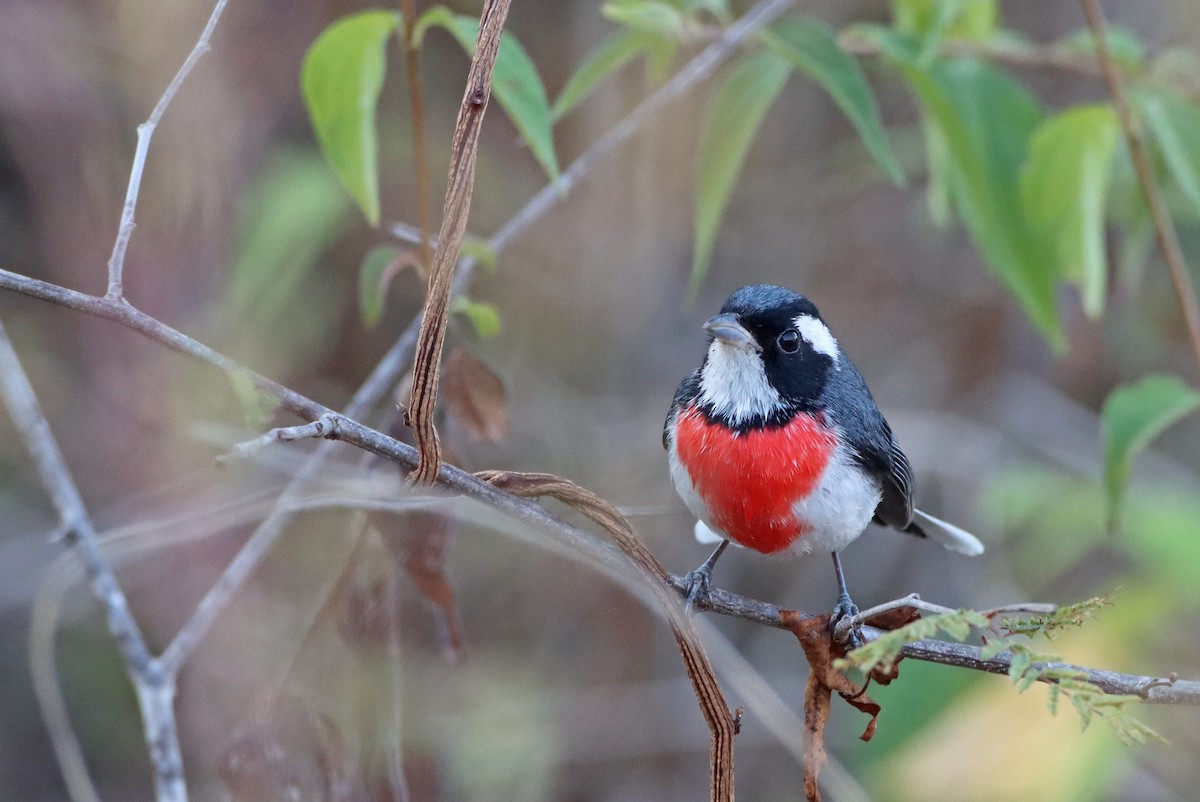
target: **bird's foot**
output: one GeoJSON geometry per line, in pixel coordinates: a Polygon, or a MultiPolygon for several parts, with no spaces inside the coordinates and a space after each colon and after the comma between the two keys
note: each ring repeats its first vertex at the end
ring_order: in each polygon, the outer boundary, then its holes
{"type": "Polygon", "coordinates": [[[836,640],[840,629],[845,632],[845,644],[852,649],[866,644],[861,631],[861,623],[855,621],[860,612],[847,593],[843,592],[839,596],[830,619],[830,629],[836,640]]]}
{"type": "Polygon", "coordinates": [[[712,566],[707,563],[689,572],[683,576],[683,582],[686,587],[685,599],[687,609],[690,611],[698,606],[704,606],[709,602],[711,594],[712,572],[712,566]]]}

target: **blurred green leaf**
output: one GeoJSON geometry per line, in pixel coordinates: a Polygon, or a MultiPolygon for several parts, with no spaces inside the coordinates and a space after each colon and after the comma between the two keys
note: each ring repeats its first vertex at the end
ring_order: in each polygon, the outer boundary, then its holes
{"type": "MultiPolygon", "coordinates": [[[[553,121],[545,89],[535,66],[525,50],[510,31],[505,31],[501,40],[492,78],[493,90],[499,103],[516,127],[536,159],[552,180],[559,176],[559,168],[554,148],[552,129],[553,121]]],[[[450,32],[468,54],[473,55],[479,32],[479,20],[474,17],[455,14],[445,6],[433,6],[421,15],[414,27],[414,41],[421,42],[427,29],[432,26],[440,27],[450,32]]]]}
{"type": "Polygon", "coordinates": [[[384,273],[401,258],[403,251],[393,246],[379,246],[371,250],[364,259],[359,269],[359,309],[365,325],[370,328],[377,324],[382,314],[386,292],[384,273]]]}
{"type": "Polygon", "coordinates": [[[1084,309],[1094,319],[1103,312],[1107,283],[1107,263],[1104,234],[1105,210],[1110,167],[1119,138],[1119,126],[1114,111],[1107,105],[1090,105],[1072,108],[1046,120],[1035,131],[1031,140],[1029,156],[1021,171],[1020,180],[1021,198],[1026,216],[1045,244],[1045,250],[1056,255],[1060,274],[1080,285],[1084,309]]]}
{"type": "Polygon", "coordinates": [[[936,225],[942,228],[949,226],[953,220],[952,208],[954,203],[951,193],[951,182],[950,178],[951,160],[949,149],[941,128],[929,121],[927,115],[923,115],[922,126],[924,134],[928,176],[928,187],[926,193],[927,206],[931,218],[936,225]]]}
{"type": "Polygon", "coordinates": [[[1035,464],[1021,463],[999,473],[987,481],[979,501],[980,514],[992,529],[1005,531],[1013,542],[1010,549],[1015,569],[1031,587],[1039,587],[1049,583],[1083,559],[1087,553],[1108,543],[1104,533],[1103,505],[1095,479],[1050,470],[1035,464]]]}
{"type": "Polygon", "coordinates": [[[889,145],[873,94],[856,59],[848,55],[838,46],[834,32],[820,24],[798,20],[788,20],[775,24],[761,35],[774,52],[816,81],[831,97],[855,128],[869,152],[886,175],[898,186],[905,186],[905,176],[889,145]]]}
{"type": "Polygon", "coordinates": [[[943,38],[950,37],[975,41],[985,41],[991,38],[996,31],[997,13],[996,0],[893,0],[893,17],[897,30],[910,34],[920,34],[923,38],[922,61],[928,64],[929,51],[935,54],[943,38]]]}
{"type": "Polygon", "coordinates": [[[498,259],[496,252],[491,248],[486,239],[466,235],[460,247],[460,257],[474,259],[479,266],[490,272],[495,270],[498,259]]]}
{"type": "Polygon", "coordinates": [[[708,11],[717,21],[726,22],[732,19],[732,12],[729,6],[728,0],[676,0],[677,4],[689,14],[695,14],[702,11],[708,11]]]}
{"type": "Polygon", "coordinates": [[[344,17],[327,28],[310,47],[304,59],[301,75],[303,96],[322,152],[334,169],[345,188],[355,200],[371,225],[377,225],[380,217],[375,112],[385,73],[385,54],[387,39],[401,23],[399,13],[375,10],[344,17]]]}
{"type": "MultiPolygon", "coordinates": [[[[1107,44],[1114,61],[1121,67],[1129,71],[1139,71],[1144,65],[1144,49],[1137,33],[1118,25],[1107,25],[1107,44]]],[[[1089,28],[1082,28],[1063,37],[1058,42],[1057,49],[1063,53],[1095,57],[1097,51],[1095,36],[1089,28]]]]}
{"type": "Polygon", "coordinates": [[[238,225],[236,249],[229,293],[236,309],[252,313],[259,321],[268,321],[282,314],[305,286],[320,257],[330,246],[345,226],[349,211],[348,202],[322,160],[312,151],[287,150],[274,154],[261,174],[250,183],[238,205],[238,225]]]}
{"type": "Polygon", "coordinates": [[[486,339],[496,335],[501,329],[501,320],[499,312],[493,305],[481,302],[473,301],[463,296],[457,296],[451,304],[450,312],[461,314],[468,319],[479,336],[486,339]]]}
{"type": "Polygon", "coordinates": [[[277,398],[271,394],[259,389],[249,371],[241,369],[228,374],[231,386],[242,407],[248,427],[255,430],[265,428],[270,421],[279,405],[277,398]]]}
{"type": "MultiPolygon", "coordinates": [[[[1200,529],[1200,506],[1196,505],[1197,492],[1194,486],[1140,488],[1123,502],[1121,540],[1132,560],[1140,566],[1145,576],[1152,579],[1154,589],[1160,596],[1156,601],[1195,611],[1200,609],[1200,583],[1195,582],[1195,562],[1192,556],[1195,552],[1196,534],[1200,529]],[[1170,598],[1168,603],[1162,597],[1170,598]]],[[[1126,594],[1122,592],[1121,605],[1126,605],[1126,594]]],[[[1155,601],[1150,601],[1145,607],[1152,608],[1155,601]]],[[[1142,612],[1152,616],[1152,611],[1148,609],[1142,612]]]]}
{"type": "Polygon", "coordinates": [[[679,9],[669,3],[658,0],[611,0],[602,6],[601,12],[605,18],[627,27],[631,30],[663,36],[677,36],[683,28],[684,16],[679,9]]]}
{"type": "Polygon", "coordinates": [[[1135,384],[1117,387],[1108,395],[1101,413],[1101,426],[1105,458],[1105,480],[1110,528],[1115,530],[1118,524],[1124,490],[1131,470],[1132,460],[1154,439],[1174,423],[1200,407],[1200,393],[1176,377],[1168,375],[1150,375],[1135,384]]]}
{"type": "Polygon", "coordinates": [[[600,81],[646,50],[655,38],[637,30],[618,30],[608,37],[571,76],[555,101],[552,110],[552,118],[556,121],[564,117],[577,107],[580,103],[600,81]]]}
{"type": "Polygon", "coordinates": [[[788,62],[769,52],[754,51],[739,59],[714,98],[700,143],[693,261],[688,287],[689,297],[694,297],[707,274],[716,233],[736,179],[743,165],[751,143],[766,113],[784,86],[791,69],[788,62]]]}
{"type": "Polygon", "coordinates": [[[926,69],[919,66],[919,41],[913,37],[878,27],[859,26],[860,34],[878,43],[886,57],[897,66],[918,96],[928,124],[936,129],[945,145],[951,197],[972,238],[988,262],[1018,300],[1028,316],[1056,350],[1066,346],[1058,320],[1055,292],[1055,273],[1025,217],[1018,184],[1019,169],[1026,159],[1028,140],[1043,116],[1035,98],[1023,87],[989,65],[970,59],[936,61],[926,69]]]}
{"type": "Polygon", "coordinates": [[[1169,170],[1170,176],[1190,203],[1200,212],[1200,108],[1184,101],[1175,95],[1164,91],[1152,92],[1142,91],[1134,94],[1134,99],[1169,170]]]}

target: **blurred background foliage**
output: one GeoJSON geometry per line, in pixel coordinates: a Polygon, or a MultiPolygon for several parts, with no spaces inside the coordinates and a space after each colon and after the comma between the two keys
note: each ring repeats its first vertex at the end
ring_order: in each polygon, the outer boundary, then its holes
{"type": "MultiPolygon", "coordinates": [[[[914,591],[946,605],[984,607],[1023,599],[1064,603],[1115,592],[1096,620],[1050,645],[1066,661],[1135,673],[1198,676],[1200,416],[1188,416],[1197,368],[1076,3],[1028,0],[809,2],[608,158],[476,278],[452,335],[504,378],[509,432],[498,443],[460,412],[442,430],[460,465],[559,472],[624,507],[656,555],[678,572],[704,557],[669,483],[659,435],[673,387],[702,355],[700,323],[739,284],[777,282],[811,295],[867,379],[915,466],[921,505],[980,533],[989,551],[974,561],[871,531],[844,555],[856,599],[868,605],[914,591]],[[1133,464],[1122,509],[1109,511],[1134,450],[1105,449],[1100,418],[1112,390],[1153,374],[1178,377],[1123,433],[1133,447],[1171,425],[1133,464]]],[[[302,516],[183,673],[179,706],[188,777],[195,799],[270,798],[289,782],[306,798],[330,798],[330,776],[345,772],[357,798],[389,799],[388,760],[398,726],[411,799],[700,799],[707,791],[708,738],[665,626],[596,571],[512,537],[511,523],[319,513],[302,516]],[[450,585],[439,584],[437,555],[394,543],[436,530],[450,585]],[[429,607],[452,586],[458,616],[429,607]],[[287,762],[261,757],[285,743],[287,762]],[[461,629],[466,660],[447,634],[461,629]]],[[[373,18],[366,128],[379,132],[350,179],[325,135],[302,67],[321,33],[368,3],[231,2],[208,54],[165,117],[154,140],[126,270],[127,294],[145,311],[332,407],[345,401],[421,304],[423,283],[389,226],[417,219],[412,128],[395,9],[373,18]]],[[[261,463],[215,472],[211,458],[275,418],[241,388],[113,325],[5,294],[3,314],[91,509],[110,534],[135,609],[154,642],[166,642],[226,563],[308,446],[276,446],[261,463]]],[[[0,266],[86,291],[101,292],[138,125],[146,116],[211,11],[207,1],[10,0],[0,5],[0,266]]],[[[858,743],[859,714],[835,707],[825,791],[831,800],[1190,800],[1200,779],[1200,742],[1192,709],[1140,711],[1171,744],[1125,748],[1106,730],[1046,711],[1044,687],[1018,694],[1004,679],[906,662],[899,682],[877,693],[885,708],[873,743],[858,743]]],[[[507,26],[520,48],[512,97],[501,97],[485,123],[469,230],[482,238],[748,7],[748,3],[517,0],[507,26]],[[545,90],[528,94],[530,69],[545,90]]],[[[47,536],[56,519],[4,417],[0,435],[0,799],[65,798],[31,691],[27,638],[31,616],[63,597],[56,652],[71,715],[104,798],[146,799],[148,767],[127,684],[88,594],[47,536]]],[[[1188,260],[1200,265],[1200,17],[1192,0],[1107,0],[1114,51],[1127,75],[1188,260]]],[[[436,209],[465,74],[473,1],[428,16],[420,51],[436,209]]],[[[719,585],[800,610],[826,610],[832,593],[824,561],[775,561],[742,552],[722,563],[719,585]]],[[[797,798],[800,766],[750,713],[737,743],[738,792],[747,799],[797,798]]],[[[806,670],[791,637],[735,621],[712,622],[795,710],[806,670]]],[[[325,479],[330,493],[400,492],[394,471],[347,453],[325,479]]]]}

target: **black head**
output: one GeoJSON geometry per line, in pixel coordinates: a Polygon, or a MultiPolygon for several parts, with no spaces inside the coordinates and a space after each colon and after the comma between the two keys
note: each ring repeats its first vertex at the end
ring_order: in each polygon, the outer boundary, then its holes
{"type": "Polygon", "coordinates": [[[701,396],[713,413],[735,424],[764,425],[786,421],[794,411],[815,409],[831,369],[835,370],[843,357],[837,344],[813,303],[803,296],[785,288],[771,285],[753,285],[740,288],[729,297],[718,315],[708,321],[704,328],[714,336],[701,375],[701,396]]]}

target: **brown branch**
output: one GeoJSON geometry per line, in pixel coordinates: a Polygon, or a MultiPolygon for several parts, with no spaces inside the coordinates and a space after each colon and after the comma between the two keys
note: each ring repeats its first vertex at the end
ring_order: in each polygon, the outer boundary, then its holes
{"type": "Polygon", "coordinates": [[[478,36],[452,141],[450,170],[437,249],[431,267],[422,324],[415,357],[413,385],[406,415],[406,423],[413,428],[422,457],[411,478],[417,482],[430,483],[436,478],[441,458],[439,438],[433,420],[441,358],[454,274],[466,228],[473,188],[480,130],[491,92],[491,77],[511,0],[486,0],[481,17],[478,36]]]}
{"type": "Polygon", "coordinates": [[[1126,93],[1122,74],[1115,64],[1108,44],[1107,25],[1099,0],[1081,0],[1081,4],[1096,43],[1097,59],[1127,142],[1139,184],[1151,215],[1157,240],[1167,263],[1194,357],[1200,367],[1200,307],[1171,216],[1159,190],[1140,121],[1135,116],[1126,93]]]}

